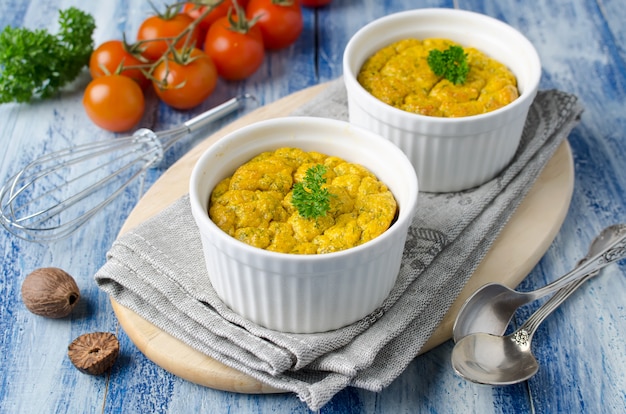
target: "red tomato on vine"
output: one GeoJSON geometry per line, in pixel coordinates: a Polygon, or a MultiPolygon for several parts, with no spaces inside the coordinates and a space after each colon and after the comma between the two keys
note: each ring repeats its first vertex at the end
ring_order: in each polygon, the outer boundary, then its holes
{"type": "MultiPolygon", "coordinates": [[[[141,43],[142,55],[149,60],[155,61],[169,51],[168,46],[171,41],[166,38],[173,38],[188,30],[189,26],[193,23],[193,19],[188,15],[184,13],[176,13],[171,16],[166,14],[150,16],[142,22],[137,34],[137,41],[141,43]]],[[[192,47],[196,45],[198,34],[197,26],[179,39],[173,47],[177,49],[187,46],[192,47]]]]}
{"type": "Polygon", "coordinates": [[[170,106],[179,109],[190,109],[202,103],[214,91],[217,81],[217,71],[212,59],[199,49],[195,48],[187,51],[178,51],[173,54],[169,54],[167,59],[158,64],[152,74],[154,88],[160,99],[170,106]]]}
{"type": "Polygon", "coordinates": [[[114,132],[121,132],[130,130],[141,120],[145,107],[145,102],[143,93],[138,83],[126,76],[112,74],[99,77],[91,81],[84,92],[83,105],[88,116],[95,124],[104,129],[114,132]]]}
{"type": "Polygon", "coordinates": [[[249,21],[256,21],[255,25],[260,27],[263,38],[264,46],[268,49],[278,49],[287,47],[295,42],[303,30],[303,21],[301,7],[297,0],[250,0],[246,10],[246,15],[249,21]]]}
{"type": "Polygon", "coordinates": [[[89,70],[93,79],[112,74],[118,74],[132,78],[144,89],[150,82],[146,77],[139,66],[143,66],[147,68],[146,62],[141,60],[139,56],[135,55],[132,51],[131,47],[120,40],[110,40],[99,45],[91,54],[89,64],[89,70]],[[133,67],[135,68],[125,69],[128,67],[133,67]]]}
{"type": "Polygon", "coordinates": [[[217,68],[218,74],[226,80],[240,80],[250,76],[262,65],[265,55],[262,34],[260,28],[248,21],[242,10],[238,9],[237,16],[228,15],[217,20],[210,28],[205,39],[204,50],[213,60],[217,68]]]}
{"type": "MultiPolygon", "coordinates": [[[[214,7],[199,23],[199,33],[198,38],[199,46],[201,46],[212,23],[221,17],[227,16],[230,8],[234,7],[233,0],[223,0],[220,4],[214,7]]],[[[195,20],[205,13],[206,9],[217,4],[221,0],[206,0],[202,3],[207,5],[205,6],[201,6],[197,4],[189,2],[184,4],[182,11],[187,14],[195,20]]],[[[237,0],[238,5],[241,7],[246,7],[248,0],[237,0]]]]}

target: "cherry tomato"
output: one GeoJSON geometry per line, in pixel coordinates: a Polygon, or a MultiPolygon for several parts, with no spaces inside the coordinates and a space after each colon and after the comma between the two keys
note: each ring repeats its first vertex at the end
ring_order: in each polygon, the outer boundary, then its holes
{"type": "Polygon", "coordinates": [[[303,6],[308,7],[320,7],[328,4],[333,0],[300,0],[300,2],[303,6]]]}
{"type": "Polygon", "coordinates": [[[104,129],[115,132],[127,131],[134,127],[142,118],[145,107],[144,95],[138,84],[129,77],[114,74],[96,78],[88,84],[83,97],[83,105],[88,116],[95,124],[104,129]]]}
{"type": "Polygon", "coordinates": [[[158,96],[167,104],[178,109],[188,109],[196,106],[203,102],[214,90],[217,82],[217,71],[212,59],[200,50],[194,48],[187,54],[178,51],[175,56],[168,55],[168,60],[159,63],[153,73],[153,85],[158,96]]]}
{"type": "Polygon", "coordinates": [[[256,25],[260,27],[262,33],[264,45],[267,49],[278,49],[286,47],[290,45],[296,41],[303,29],[303,21],[301,7],[297,0],[250,0],[246,10],[246,16],[251,22],[253,18],[258,18],[256,25]]]}
{"type": "Polygon", "coordinates": [[[211,57],[215,64],[219,75],[227,80],[239,80],[249,77],[262,65],[265,55],[262,35],[260,28],[255,25],[249,26],[246,18],[243,14],[238,17],[232,16],[236,27],[232,27],[228,17],[223,17],[214,22],[208,31],[204,45],[205,52],[211,57]]]}
{"type": "MultiPolygon", "coordinates": [[[[155,61],[168,52],[168,41],[164,38],[172,38],[177,36],[187,29],[193,20],[189,15],[182,13],[177,13],[171,17],[167,17],[156,15],[149,17],[145,20],[141,24],[137,34],[137,40],[141,41],[142,55],[151,61],[155,61]]],[[[178,49],[187,45],[192,47],[196,45],[198,34],[198,27],[196,26],[194,30],[185,35],[178,41],[174,47],[178,49]]]]}
{"type": "MultiPolygon", "coordinates": [[[[219,18],[227,15],[230,8],[233,7],[233,0],[223,0],[220,4],[214,7],[202,20],[199,24],[198,46],[200,47],[206,36],[206,34],[211,25],[219,18]]],[[[197,4],[189,2],[184,4],[182,11],[190,16],[194,20],[198,18],[205,12],[207,8],[219,2],[221,0],[206,0],[205,2],[208,6],[198,6],[197,4]]],[[[248,0],[238,0],[237,2],[240,7],[246,7],[248,0]]]]}
{"type": "Polygon", "coordinates": [[[132,78],[144,89],[150,82],[139,68],[129,69],[124,69],[118,73],[119,68],[145,65],[145,63],[132,53],[124,42],[120,40],[110,40],[99,45],[91,54],[89,64],[89,70],[93,79],[110,74],[118,74],[132,78]]]}

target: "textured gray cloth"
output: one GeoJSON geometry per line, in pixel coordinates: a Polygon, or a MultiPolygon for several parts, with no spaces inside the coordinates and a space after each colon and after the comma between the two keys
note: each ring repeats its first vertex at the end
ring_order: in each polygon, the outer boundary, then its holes
{"type": "MultiPolygon", "coordinates": [[[[532,105],[520,147],[510,166],[496,178],[478,188],[462,192],[438,194],[420,193],[417,215],[409,231],[399,278],[389,297],[377,311],[360,321],[339,330],[317,334],[287,334],[265,329],[236,315],[219,300],[208,281],[202,254],[200,239],[191,214],[187,196],[181,198],[158,215],[119,238],[110,249],[107,262],[95,275],[98,285],[119,303],[129,308],[161,329],[201,352],[274,387],[294,392],[313,410],[319,409],[344,387],[354,386],[378,392],[392,382],[419,352],[441,321],[449,308],[549,159],[577,122],[582,111],[576,97],[559,91],[541,91],[532,105]]],[[[345,90],[340,79],[335,81],[313,101],[298,109],[294,114],[347,119],[345,90]]]]}

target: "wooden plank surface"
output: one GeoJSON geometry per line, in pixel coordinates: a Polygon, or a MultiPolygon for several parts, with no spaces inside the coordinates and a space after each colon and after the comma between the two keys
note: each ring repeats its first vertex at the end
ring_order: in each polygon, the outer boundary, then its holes
{"type": "MultiPolygon", "coordinates": [[[[340,76],[342,52],[350,36],[364,24],[388,13],[419,7],[453,7],[481,12],[505,21],[524,32],[537,48],[543,64],[541,89],[556,88],[578,95],[586,109],[580,124],[569,137],[575,171],[575,184],[570,209],[553,243],[519,288],[536,289],[570,269],[586,251],[589,243],[603,227],[626,220],[626,116],[626,10],[622,0],[555,0],[548,2],[504,0],[333,0],[329,7],[304,11],[305,30],[294,46],[268,54],[262,67],[250,79],[240,82],[220,81],[213,95],[199,107],[186,112],[172,110],[148,97],[148,108],[141,125],[158,130],[167,129],[241,92],[254,93],[262,105],[340,76]]],[[[291,394],[253,395],[225,392],[199,386],[170,373],[145,357],[120,328],[107,296],[96,287],[92,276],[104,262],[107,251],[139,199],[138,185],[125,192],[114,205],[70,238],[47,246],[25,242],[1,231],[0,244],[3,254],[0,282],[0,413],[92,413],[282,412],[307,413],[307,407],[291,394]],[[60,266],[72,274],[81,288],[82,300],[70,318],[52,321],[31,315],[20,301],[20,285],[26,274],[40,266],[60,266]],[[108,376],[89,377],[73,369],[66,356],[67,345],[78,335],[98,330],[117,332],[121,343],[121,357],[108,376]]],[[[450,340],[414,360],[399,378],[378,394],[348,387],[321,409],[323,413],[481,412],[565,412],[622,413],[626,404],[626,348],[622,339],[626,329],[626,269],[623,263],[606,269],[603,274],[586,285],[543,323],[532,344],[542,368],[528,383],[497,389],[468,383],[455,376],[448,361],[452,347],[450,340]]],[[[0,182],[38,155],[71,144],[112,137],[89,122],[81,105],[82,92],[90,77],[85,73],[74,85],[49,101],[0,105],[0,182]]],[[[97,43],[126,34],[131,42],[142,20],[150,13],[150,4],[144,0],[79,1],[75,0],[0,0],[0,30],[8,25],[57,30],[56,10],[73,5],[93,14],[98,25],[94,38],[97,43]]],[[[163,166],[148,173],[147,186],[153,184],[178,159],[210,135],[253,109],[230,117],[170,149],[163,166]]],[[[525,308],[518,319],[522,321],[538,304],[525,308]]]]}

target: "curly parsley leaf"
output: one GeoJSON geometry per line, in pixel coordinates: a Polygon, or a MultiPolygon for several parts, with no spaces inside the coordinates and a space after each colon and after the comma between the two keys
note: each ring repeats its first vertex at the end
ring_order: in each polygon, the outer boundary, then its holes
{"type": "Polygon", "coordinates": [[[324,175],[327,171],[327,166],[318,164],[306,170],[304,181],[294,184],[293,191],[292,204],[303,218],[314,219],[325,215],[330,208],[330,197],[333,196],[327,189],[322,187],[326,181],[324,175]]]}
{"type": "Polygon", "coordinates": [[[467,56],[462,47],[453,45],[444,51],[435,49],[430,51],[428,56],[427,61],[432,71],[438,76],[442,76],[454,84],[463,84],[465,81],[470,68],[467,60],[467,56]]]}
{"type": "Polygon", "coordinates": [[[0,103],[14,102],[30,102],[34,97],[48,98],[77,77],[84,66],[88,64],[94,45],[92,35],[96,25],[92,16],[74,7],[59,11],[59,33],[54,35],[43,29],[34,30],[6,27],[0,34],[0,103]]]}

